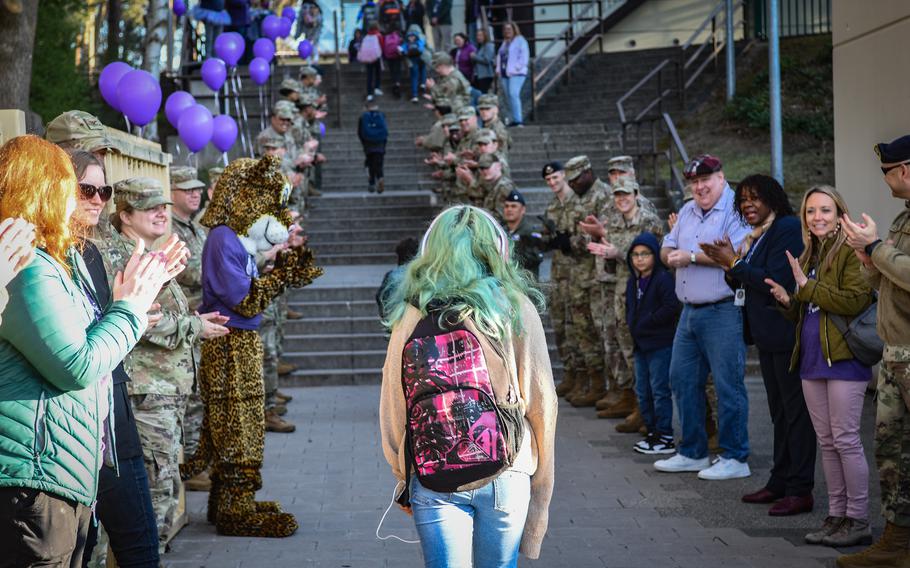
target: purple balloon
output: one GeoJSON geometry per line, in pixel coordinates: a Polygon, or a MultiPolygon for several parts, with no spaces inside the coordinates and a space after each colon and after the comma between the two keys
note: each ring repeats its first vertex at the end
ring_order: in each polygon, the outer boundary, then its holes
{"type": "Polygon", "coordinates": [[[312,54],[313,48],[312,43],[307,39],[303,39],[298,45],[298,54],[301,59],[307,59],[312,54]]]}
{"type": "Polygon", "coordinates": [[[206,60],[203,64],[201,70],[201,74],[204,82],[208,87],[214,91],[219,91],[226,79],[227,73],[225,62],[220,59],[212,57],[206,60]]]}
{"type": "Polygon", "coordinates": [[[326,129],[325,123],[320,122],[319,125],[320,135],[325,137],[326,129]]]}
{"type": "Polygon", "coordinates": [[[199,151],[204,148],[212,138],[213,132],[213,117],[210,111],[205,107],[197,103],[183,112],[180,117],[178,124],[178,132],[180,137],[184,142],[190,151],[194,153],[199,151]]]}
{"type": "Polygon", "coordinates": [[[113,108],[118,111],[121,110],[117,96],[117,86],[121,78],[133,69],[127,64],[122,62],[117,61],[109,64],[103,69],[99,77],[99,89],[104,100],[113,108]]]}
{"type": "Polygon", "coordinates": [[[264,58],[256,57],[249,63],[249,73],[252,80],[258,85],[263,85],[268,81],[270,74],[270,68],[269,64],[264,58]]]}
{"type": "Polygon", "coordinates": [[[290,20],[292,23],[296,18],[296,12],[293,7],[288,6],[283,9],[281,13],[281,17],[290,20]]]}
{"type": "Polygon", "coordinates": [[[274,42],[280,35],[282,28],[281,18],[272,14],[263,18],[261,29],[263,35],[274,42]]]}
{"type": "Polygon", "coordinates": [[[281,28],[280,33],[280,37],[284,37],[284,38],[288,37],[291,33],[292,28],[293,24],[293,21],[283,17],[280,20],[281,28]]]}
{"type": "Polygon", "coordinates": [[[235,32],[225,32],[220,34],[215,38],[214,49],[216,56],[224,61],[230,67],[235,67],[244,52],[245,46],[242,36],[235,32]]]}
{"type": "Polygon", "coordinates": [[[234,119],[227,115],[221,114],[213,118],[213,130],[211,140],[212,144],[222,152],[227,152],[233,145],[238,134],[238,127],[234,119]]]}
{"type": "Polygon", "coordinates": [[[133,70],[123,76],[117,86],[117,98],[120,103],[120,109],[134,125],[144,126],[155,118],[161,105],[162,93],[158,81],[148,72],[141,70],[133,70]]]}
{"type": "Polygon", "coordinates": [[[183,16],[186,12],[187,8],[184,0],[174,0],[173,5],[173,11],[176,16],[179,17],[183,16]]]}
{"type": "Polygon", "coordinates": [[[167,119],[171,125],[177,128],[181,114],[188,108],[196,104],[194,97],[189,93],[185,91],[174,91],[167,99],[165,103],[165,112],[167,119]]]}
{"type": "Polygon", "coordinates": [[[253,45],[253,52],[255,57],[262,58],[269,64],[272,60],[276,50],[275,45],[269,38],[258,38],[253,45]]]}

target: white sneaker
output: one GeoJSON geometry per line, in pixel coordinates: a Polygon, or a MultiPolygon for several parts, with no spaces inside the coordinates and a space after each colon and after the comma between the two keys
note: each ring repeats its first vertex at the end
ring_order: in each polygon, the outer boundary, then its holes
{"type": "Polygon", "coordinates": [[[655,462],[654,466],[658,471],[674,473],[675,472],[698,472],[710,467],[710,461],[707,457],[700,459],[694,459],[686,457],[680,454],[673,456],[673,457],[655,462]]]}
{"type": "Polygon", "coordinates": [[[719,457],[712,466],[699,472],[698,477],[705,480],[722,480],[743,478],[751,476],[750,468],[747,463],[732,459],[719,457]]]}
{"type": "Polygon", "coordinates": [[[374,95],[378,96],[382,96],[383,94],[382,90],[378,88],[374,89],[374,95]]]}
{"type": "Polygon", "coordinates": [[[373,101],[374,99],[373,95],[368,95],[366,99],[368,101],[373,101]]]}

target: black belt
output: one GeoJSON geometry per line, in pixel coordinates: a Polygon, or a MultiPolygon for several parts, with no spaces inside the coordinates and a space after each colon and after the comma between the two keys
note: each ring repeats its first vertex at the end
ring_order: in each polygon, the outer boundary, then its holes
{"type": "Polygon", "coordinates": [[[730,302],[734,302],[732,296],[724,299],[713,302],[695,304],[693,303],[686,303],[685,305],[694,309],[696,309],[718,305],[730,302]]]}

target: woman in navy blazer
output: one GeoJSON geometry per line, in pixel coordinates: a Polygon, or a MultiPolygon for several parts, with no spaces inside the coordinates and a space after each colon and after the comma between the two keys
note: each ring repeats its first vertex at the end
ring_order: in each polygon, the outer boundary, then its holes
{"type": "Polygon", "coordinates": [[[781,185],[769,176],[757,174],[745,178],[737,187],[735,193],[735,207],[743,219],[752,226],[753,231],[746,239],[741,250],[735,252],[729,240],[702,244],[704,252],[726,270],[728,282],[735,292],[737,303],[744,308],[744,334],[746,343],[757,347],[774,432],[773,465],[769,479],[764,488],[741,497],[746,503],[773,503],[768,515],[785,516],[812,511],[816,446],[816,438],[802,390],[798,370],[790,372],[790,359],[795,341],[795,324],[784,318],[764,279],[770,278],[790,290],[796,285],[785,251],[798,258],[803,249],[801,226],[781,185]]]}

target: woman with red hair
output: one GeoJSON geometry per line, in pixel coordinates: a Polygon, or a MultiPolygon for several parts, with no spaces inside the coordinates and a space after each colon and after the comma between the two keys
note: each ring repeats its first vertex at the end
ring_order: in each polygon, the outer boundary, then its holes
{"type": "Polygon", "coordinates": [[[77,180],[70,159],[63,150],[33,135],[13,138],[0,148],[0,219],[19,217],[34,226],[35,257],[8,284],[9,301],[0,326],[0,548],[4,553],[0,566],[79,566],[102,463],[113,463],[114,432],[108,419],[112,389],[111,372],[137,342],[147,325],[146,313],[168,274],[164,254],[146,254],[138,245],[126,269],[115,278],[110,306],[101,306],[76,245],[78,241],[70,223],[77,201],[77,180]]]}

